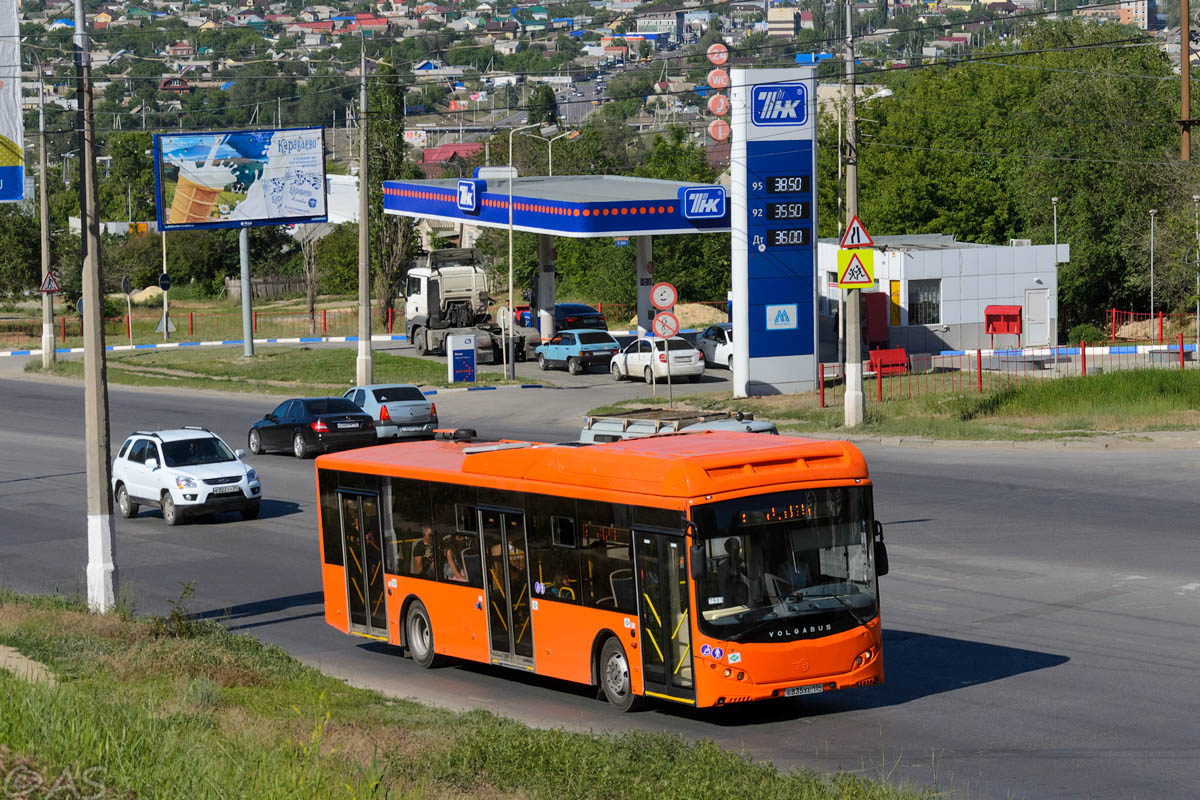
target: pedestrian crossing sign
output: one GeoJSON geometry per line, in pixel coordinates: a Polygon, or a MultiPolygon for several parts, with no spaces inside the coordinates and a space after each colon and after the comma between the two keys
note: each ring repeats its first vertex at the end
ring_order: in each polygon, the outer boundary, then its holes
{"type": "Polygon", "coordinates": [[[839,249],[837,263],[837,287],[844,289],[874,288],[874,257],[875,251],[871,249],[839,249]]]}

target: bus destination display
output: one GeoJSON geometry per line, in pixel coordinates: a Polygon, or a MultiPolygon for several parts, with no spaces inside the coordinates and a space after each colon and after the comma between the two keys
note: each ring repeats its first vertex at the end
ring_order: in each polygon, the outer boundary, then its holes
{"type": "Polygon", "coordinates": [[[810,230],[806,228],[799,228],[795,229],[769,229],[767,232],[766,247],[788,247],[805,246],[810,243],[810,230]]]}
{"type": "Polygon", "coordinates": [[[768,177],[766,181],[766,190],[768,194],[795,193],[808,193],[810,189],[810,177],[805,175],[797,176],[776,176],[768,177]]]}
{"type": "Polygon", "coordinates": [[[766,508],[743,511],[739,517],[739,525],[744,526],[764,525],[793,520],[811,520],[815,518],[814,507],[812,503],[799,502],[779,505],[773,505],[766,508]]]}

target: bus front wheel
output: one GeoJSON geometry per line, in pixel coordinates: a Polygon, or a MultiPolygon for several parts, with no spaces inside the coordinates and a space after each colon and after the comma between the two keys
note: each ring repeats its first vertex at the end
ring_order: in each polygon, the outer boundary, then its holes
{"type": "Polygon", "coordinates": [[[422,668],[431,668],[436,662],[432,629],[426,609],[419,600],[415,600],[408,611],[405,624],[406,640],[407,649],[414,662],[422,668]]]}
{"type": "Polygon", "coordinates": [[[604,644],[601,653],[599,676],[607,700],[617,709],[623,712],[634,710],[639,700],[632,691],[628,660],[621,642],[615,637],[610,637],[604,644]]]}

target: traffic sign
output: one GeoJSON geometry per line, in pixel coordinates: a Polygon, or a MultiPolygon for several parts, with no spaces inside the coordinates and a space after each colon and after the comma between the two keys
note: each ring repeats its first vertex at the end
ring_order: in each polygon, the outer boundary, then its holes
{"type": "Polygon", "coordinates": [[[650,299],[653,306],[661,311],[668,311],[675,305],[678,297],[677,289],[671,284],[667,282],[661,282],[656,284],[651,288],[650,299]]]}
{"type": "Polygon", "coordinates": [[[680,325],[678,318],[672,313],[664,311],[655,316],[652,323],[652,329],[655,335],[665,339],[673,338],[678,333],[680,325]]]}
{"type": "Polygon", "coordinates": [[[840,243],[840,248],[849,248],[868,247],[873,245],[873,241],[859,218],[855,215],[844,233],[840,243]]]}
{"type": "Polygon", "coordinates": [[[82,296],[77,299],[76,308],[78,313],[82,318],[84,311],[84,301],[82,296]]]}
{"type": "Polygon", "coordinates": [[[40,292],[50,294],[61,292],[61,285],[54,275],[52,271],[48,271],[40,286],[40,292]]]}
{"type": "Polygon", "coordinates": [[[874,288],[874,257],[875,251],[871,249],[856,249],[852,250],[838,250],[838,277],[837,284],[840,289],[874,288]]]}
{"type": "Polygon", "coordinates": [[[130,295],[132,291],[132,285],[129,276],[124,276],[122,280],[122,292],[126,294],[126,295],[130,295]]]}
{"type": "Polygon", "coordinates": [[[171,284],[171,280],[168,274],[165,272],[160,275],[159,282],[159,286],[162,291],[169,291],[171,284]]]}

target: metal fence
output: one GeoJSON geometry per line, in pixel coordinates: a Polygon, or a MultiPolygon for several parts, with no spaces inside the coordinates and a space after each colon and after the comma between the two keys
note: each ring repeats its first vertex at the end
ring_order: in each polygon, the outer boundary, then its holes
{"type": "Polygon", "coordinates": [[[1114,341],[1167,344],[1174,341],[1181,332],[1191,342],[1197,342],[1196,325],[1196,314],[1192,312],[1183,313],[1158,311],[1154,314],[1110,309],[1109,316],[1109,340],[1114,341]]]}
{"type": "MultiPolygon", "coordinates": [[[[1196,344],[1185,342],[1181,332],[1173,343],[1156,346],[1134,345],[1061,347],[1019,350],[974,351],[942,355],[911,354],[903,366],[871,368],[864,362],[864,400],[879,403],[930,396],[988,392],[1029,381],[1042,381],[1070,377],[1083,377],[1117,371],[1149,368],[1182,370],[1197,369],[1196,344]]],[[[819,403],[822,408],[843,405],[845,395],[844,378],[837,363],[819,365],[819,403]]]]}

